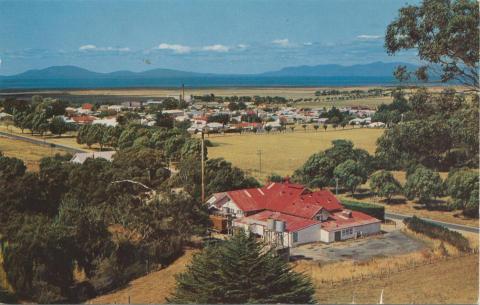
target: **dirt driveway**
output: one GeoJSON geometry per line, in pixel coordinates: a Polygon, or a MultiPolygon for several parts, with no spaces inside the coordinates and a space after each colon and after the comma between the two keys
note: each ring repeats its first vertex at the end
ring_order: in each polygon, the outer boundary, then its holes
{"type": "Polygon", "coordinates": [[[349,260],[354,260],[358,261],[367,260],[376,256],[385,256],[403,254],[416,251],[425,248],[425,244],[420,241],[408,237],[399,230],[397,230],[377,236],[368,237],[364,239],[347,241],[328,244],[317,243],[304,245],[297,247],[291,249],[291,259],[309,259],[318,260],[326,262],[331,262],[349,260]]]}

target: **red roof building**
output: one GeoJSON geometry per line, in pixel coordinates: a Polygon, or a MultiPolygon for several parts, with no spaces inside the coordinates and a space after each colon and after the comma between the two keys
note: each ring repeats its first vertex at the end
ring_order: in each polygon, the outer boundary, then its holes
{"type": "Polygon", "coordinates": [[[287,239],[282,239],[287,246],[291,246],[302,243],[320,241],[328,242],[363,236],[380,232],[380,220],[361,212],[346,210],[335,196],[328,190],[322,190],[312,191],[302,185],[291,183],[288,179],[283,183],[269,183],[263,187],[238,190],[214,194],[207,202],[211,210],[229,215],[235,218],[233,226],[241,227],[254,233],[264,237],[268,235],[267,223],[282,222],[284,230],[281,234],[286,234],[287,239]]]}
{"type": "Polygon", "coordinates": [[[82,109],[87,110],[91,110],[93,109],[93,105],[89,103],[86,103],[82,105],[82,109]]]}
{"type": "Polygon", "coordinates": [[[91,124],[96,118],[92,116],[86,115],[80,115],[78,116],[74,116],[70,118],[76,123],[79,124],[91,124]]]}

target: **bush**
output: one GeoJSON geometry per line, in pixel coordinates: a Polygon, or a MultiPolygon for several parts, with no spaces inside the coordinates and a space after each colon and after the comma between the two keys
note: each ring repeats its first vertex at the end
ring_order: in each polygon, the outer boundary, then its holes
{"type": "Polygon", "coordinates": [[[345,208],[355,211],[359,211],[383,221],[385,218],[385,208],[384,206],[367,203],[361,202],[356,201],[342,200],[342,203],[345,208]]]}
{"type": "Polygon", "coordinates": [[[423,234],[431,238],[440,240],[448,243],[455,247],[459,250],[463,252],[467,252],[471,250],[469,245],[469,241],[461,234],[455,231],[451,231],[444,227],[421,219],[415,216],[409,218],[405,218],[403,221],[407,227],[409,229],[415,232],[423,234]]]}

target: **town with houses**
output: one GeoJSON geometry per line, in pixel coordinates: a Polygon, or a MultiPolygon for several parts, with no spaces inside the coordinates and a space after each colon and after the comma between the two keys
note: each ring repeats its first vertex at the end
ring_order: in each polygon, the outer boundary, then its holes
{"type": "MultiPolygon", "coordinates": [[[[189,122],[190,126],[187,131],[194,134],[203,130],[210,133],[249,132],[265,132],[286,130],[285,126],[295,124],[317,124],[321,127],[330,122],[326,116],[327,108],[304,108],[281,106],[273,110],[263,105],[257,105],[253,102],[244,103],[246,109],[238,110],[229,110],[228,103],[210,102],[197,102],[190,97],[185,99],[186,109],[172,109],[162,110],[162,114],[168,115],[176,122],[189,122]],[[224,116],[228,118],[227,122],[221,122],[213,121],[215,116],[224,116]]],[[[101,105],[96,109],[92,103],[85,103],[78,107],[66,107],[65,123],[73,123],[78,125],[93,124],[102,124],[108,126],[118,126],[117,116],[125,112],[134,112],[138,114],[138,123],[147,126],[154,126],[156,121],[155,115],[147,112],[149,108],[162,107],[163,100],[147,100],[141,101],[124,102],[113,105],[101,105]]],[[[372,122],[372,117],[376,111],[367,107],[351,107],[338,108],[339,112],[347,114],[351,119],[344,123],[350,126],[357,126],[373,128],[385,128],[385,122],[372,122]]],[[[173,99],[177,101],[181,100],[181,96],[177,99],[171,97],[165,98],[171,101],[173,99]]]]}

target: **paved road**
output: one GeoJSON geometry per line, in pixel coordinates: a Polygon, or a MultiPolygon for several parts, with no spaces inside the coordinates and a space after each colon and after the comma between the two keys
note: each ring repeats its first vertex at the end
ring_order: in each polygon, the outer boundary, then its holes
{"type": "Polygon", "coordinates": [[[14,139],[28,142],[39,145],[42,145],[50,147],[51,144],[54,144],[56,148],[60,148],[70,152],[72,153],[76,153],[87,152],[84,150],[60,144],[47,142],[42,140],[25,137],[9,133],[0,131],[0,136],[3,136],[14,139]]]}
{"type": "MultiPolygon", "coordinates": [[[[475,233],[479,234],[479,228],[477,227],[468,226],[451,223],[444,222],[430,219],[421,217],[424,220],[443,226],[450,229],[469,232],[475,233]]],[[[397,213],[385,212],[385,217],[389,219],[402,220],[405,218],[412,217],[412,215],[399,214],[397,213]]]]}

